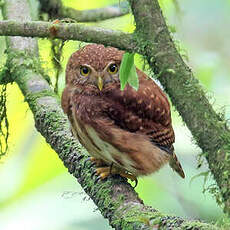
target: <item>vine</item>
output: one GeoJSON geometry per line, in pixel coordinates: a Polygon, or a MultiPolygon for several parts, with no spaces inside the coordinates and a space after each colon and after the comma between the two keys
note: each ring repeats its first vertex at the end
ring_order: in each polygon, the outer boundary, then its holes
{"type": "Polygon", "coordinates": [[[7,85],[5,84],[3,84],[1,88],[0,99],[0,158],[6,154],[8,149],[9,128],[9,124],[7,114],[7,105],[6,107],[7,101],[7,95],[6,97],[7,85]]]}
{"type": "Polygon", "coordinates": [[[62,67],[61,63],[63,47],[64,47],[65,41],[58,39],[52,39],[51,42],[51,48],[52,58],[52,62],[56,71],[55,77],[54,90],[55,93],[58,94],[59,84],[59,78],[60,74],[62,71],[62,67]]]}

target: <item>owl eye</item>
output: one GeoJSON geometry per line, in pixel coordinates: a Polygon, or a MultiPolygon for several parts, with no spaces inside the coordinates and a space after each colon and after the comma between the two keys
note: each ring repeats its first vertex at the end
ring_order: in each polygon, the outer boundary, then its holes
{"type": "Polygon", "coordinates": [[[90,71],[89,67],[85,66],[82,66],[80,69],[80,73],[81,75],[86,77],[87,76],[89,75],[90,71]]]}
{"type": "Polygon", "coordinates": [[[115,64],[111,64],[108,68],[108,72],[111,74],[113,74],[117,73],[118,69],[118,66],[115,64]]]}

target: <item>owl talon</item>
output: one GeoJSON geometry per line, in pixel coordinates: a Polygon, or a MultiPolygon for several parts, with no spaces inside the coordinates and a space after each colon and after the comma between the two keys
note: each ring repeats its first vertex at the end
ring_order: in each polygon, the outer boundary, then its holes
{"type": "Polygon", "coordinates": [[[102,160],[92,157],[88,157],[84,162],[84,168],[86,166],[87,162],[91,162],[91,166],[97,166],[97,167],[105,165],[105,164],[102,160]]]}
{"type": "Polygon", "coordinates": [[[106,173],[110,174],[110,167],[101,167],[99,168],[98,168],[95,170],[97,175],[102,175],[100,174],[106,173]]]}
{"type": "Polygon", "coordinates": [[[99,175],[96,179],[94,184],[95,184],[102,179],[100,177],[99,175]]]}
{"type": "Polygon", "coordinates": [[[105,162],[103,160],[93,157],[89,157],[88,160],[92,162],[92,164],[98,167],[107,166],[105,162]]]}
{"type": "Polygon", "coordinates": [[[85,169],[87,162],[91,161],[90,160],[90,157],[89,157],[84,161],[83,166],[85,169]]]}
{"type": "Polygon", "coordinates": [[[94,175],[95,176],[97,174],[96,169],[94,169],[91,175],[91,177],[92,179],[94,175]]]}
{"type": "Polygon", "coordinates": [[[103,180],[107,178],[110,174],[109,172],[105,172],[100,174],[100,179],[103,180]]]}
{"type": "Polygon", "coordinates": [[[96,184],[99,180],[103,180],[105,179],[110,175],[111,175],[110,171],[110,167],[99,167],[101,168],[97,168],[93,171],[92,176],[97,175],[97,177],[95,182],[96,184]]]}
{"type": "Polygon", "coordinates": [[[103,180],[105,179],[110,175],[119,175],[124,178],[130,179],[131,181],[135,181],[134,189],[137,186],[138,182],[137,177],[133,175],[123,171],[120,169],[112,165],[108,167],[102,167],[98,168],[93,171],[92,176],[97,175],[98,175],[96,181],[97,183],[99,180],[103,180]]]}
{"type": "Polygon", "coordinates": [[[135,185],[134,188],[137,186],[138,182],[137,177],[131,174],[124,172],[120,172],[119,174],[120,176],[131,180],[131,181],[135,181],[135,185]]]}
{"type": "Polygon", "coordinates": [[[92,161],[91,166],[96,166],[96,164],[97,163],[93,162],[92,161]]]}

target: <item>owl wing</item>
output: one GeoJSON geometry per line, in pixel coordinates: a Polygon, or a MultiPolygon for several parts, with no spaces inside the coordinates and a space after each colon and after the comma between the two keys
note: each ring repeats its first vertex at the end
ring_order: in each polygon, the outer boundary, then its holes
{"type": "MultiPolygon", "coordinates": [[[[169,163],[172,169],[175,170],[183,179],[185,176],[182,167],[175,154],[173,144],[175,140],[175,136],[173,131],[171,118],[170,105],[166,96],[161,89],[152,79],[148,79],[146,75],[142,71],[137,70],[139,77],[140,84],[138,91],[136,91],[128,85],[124,91],[120,91],[119,87],[116,86],[112,89],[108,90],[108,94],[106,98],[110,100],[109,107],[107,111],[108,117],[113,121],[115,125],[126,131],[137,134],[143,135],[150,140],[153,145],[168,153],[171,157],[169,163]]],[[[137,142],[134,139],[133,143],[137,142]]]]}
{"type": "Polygon", "coordinates": [[[147,136],[151,142],[164,150],[169,153],[173,154],[173,148],[172,144],[174,143],[175,139],[174,133],[171,122],[171,117],[170,106],[168,100],[166,96],[161,89],[152,79],[148,79],[146,75],[142,71],[136,70],[139,76],[140,84],[138,91],[136,91],[132,88],[127,85],[124,91],[120,91],[119,87],[108,90],[106,97],[109,101],[109,105],[112,105],[108,109],[107,113],[110,119],[114,121],[116,125],[125,130],[132,132],[143,134],[147,136]]]}

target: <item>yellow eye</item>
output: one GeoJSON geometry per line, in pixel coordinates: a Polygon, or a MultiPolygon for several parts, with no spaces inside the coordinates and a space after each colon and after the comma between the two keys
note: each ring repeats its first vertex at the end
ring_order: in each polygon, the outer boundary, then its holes
{"type": "Polygon", "coordinates": [[[89,75],[90,71],[90,69],[86,66],[82,66],[80,69],[80,73],[81,75],[86,77],[87,76],[89,75]]]}
{"type": "Polygon", "coordinates": [[[113,74],[117,73],[118,69],[118,66],[115,64],[111,64],[108,68],[108,72],[111,74],[113,74]]]}

